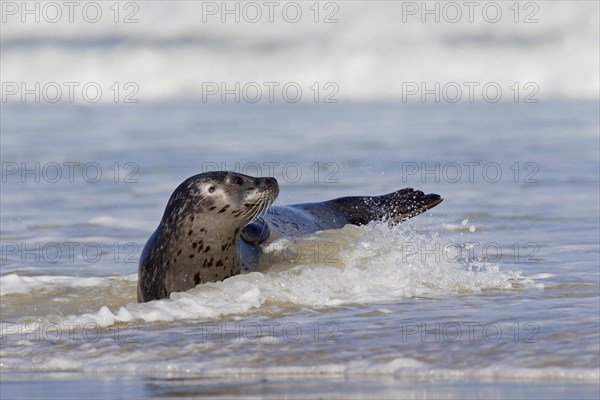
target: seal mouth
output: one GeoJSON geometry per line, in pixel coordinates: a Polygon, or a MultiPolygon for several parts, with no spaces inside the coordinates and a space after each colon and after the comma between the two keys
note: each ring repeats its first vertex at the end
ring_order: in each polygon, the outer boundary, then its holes
{"type": "Polygon", "coordinates": [[[269,207],[275,200],[277,196],[278,192],[272,193],[274,192],[268,190],[264,190],[259,192],[250,200],[244,202],[242,206],[248,210],[239,216],[240,219],[246,219],[250,221],[255,219],[269,207]]]}
{"type": "Polygon", "coordinates": [[[279,186],[275,178],[265,177],[267,178],[256,178],[256,185],[252,190],[247,192],[244,201],[242,205],[245,210],[245,212],[239,216],[239,218],[248,219],[251,221],[255,219],[269,207],[276,199],[279,193],[279,186]]]}
{"type": "Polygon", "coordinates": [[[259,197],[243,203],[243,206],[247,208],[257,208],[265,209],[269,206],[274,202],[276,198],[276,194],[268,193],[264,192],[258,195],[259,197]]]}
{"type": "Polygon", "coordinates": [[[242,206],[251,208],[259,206],[267,207],[272,204],[277,197],[279,193],[279,187],[277,181],[273,178],[257,178],[258,180],[256,187],[252,191],[248,193],[244,202],[242,206]],[[268,203],[265,206],[265,201],[268,203]]]}

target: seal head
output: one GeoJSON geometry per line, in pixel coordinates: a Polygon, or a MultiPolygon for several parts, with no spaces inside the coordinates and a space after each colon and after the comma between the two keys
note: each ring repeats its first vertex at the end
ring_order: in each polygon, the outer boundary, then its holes
{"type": "Polygon", "coordinates": [[[180,184],[169,199],[161,222],[145,246],[140,259],[138,283],[138,301],[143,302],[168,297],[171,292],[188,290],[201,283],[220,281],[241,272],[241,263],[237,248],[237,240],[244,227],[251,222],[273,203],[279,192],[277,181],[273,178],[256,178],[232,172],[216,171],[192,176],[180,184]]]}

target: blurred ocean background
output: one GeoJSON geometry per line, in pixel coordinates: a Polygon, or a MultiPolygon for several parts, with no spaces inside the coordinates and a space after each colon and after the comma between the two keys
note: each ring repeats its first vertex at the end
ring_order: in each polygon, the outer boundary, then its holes
{"type": "Polygon", "coordinates": [[[600,260],[599,3],[590,1],[456,2],[196,2],[192,1],[102,2],[18,2],[1,2],[1,128],[0,398],[305,397],[343,398],[598,398],[600,371],[600,260]],[[317,201],[348,195],[382,194],[408,186],[442,195],[445,201],[431,211],[392,229],[379,223],[322,232],[293,243],[279,241],[272,268],[205,285],[157,302],[136,304],[137,261],[143,245],[159,221],[170,194],[184,178],[215,167],[277,178],[282,189],[277,204],[317,201]]]}
{"type": "MultiPolygon", "coordinates": [[[[598,98],[598,3],[585,1],[499,2],[476,2],[469,7],[457,2],[398,2],[376,1],[310,2],[275,2],[270,6],[257,2],[150,1],[109,3],[82,2],[72,7],[55,7],[39,2],[3,6],[2,49],[3,82],[33,83],[98,82],[106,93],[114,83],[135,82],[139,87],[138,99],[142,102],[202,98],[204,82],[225,82],[232,88],[234,83],[295,82],[302,84],[305,93],[313,83],[335,82],[339,87],[337,98],[342,101],[368,101],[401,100],[403,82],[439,82],[443,85],[449,82],[497,82],[507,94],[514,82],[534,82],[540,87],[538,98],[593,99],[598,98]]],[[[114,101],[113,95],[100,98],[106,102],[114,101]]],[[[83,102],[81,94],[74,98],[83,102]]]]}

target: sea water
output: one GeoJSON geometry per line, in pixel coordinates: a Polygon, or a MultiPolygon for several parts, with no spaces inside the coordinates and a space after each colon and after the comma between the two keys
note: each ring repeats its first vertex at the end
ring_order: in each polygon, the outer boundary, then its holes
{"type": "Polygon", "coordinates": [[[6,107],[3,116],[3,155],[2,212],[2,396],[44,397],[49,391],[59,396],[129,393],[133,396],[238,394],[259,395],[383,396],[402,393],[428,397],[501,395],[594,396],[598,389],[598,115],[595,103],[569,102],[524,106],[511,104],[446,106],[383,104],[254,106],[170,102],[136,108],[20,105],[6,107]],[[443,195],[444,202],[424,214],[394,227],[379,223],[320,232],[293,242],[281,240],[267,249],[273,268],[203,285],[160,301],[136,304],[137,261],[143,245],[159,221],[170,193],[185,177],[214,167],[214,162],[249,173],[258,166],[279,180],[282,192],[276,204],[323,200],[340,196],[384,193],[408,186],[443,195]]]}
{"type": "Polygon", "coordinates": [[[470,19],[466,2],[326,2],[299,2],[303,18],[291,24],[280,3],[272,23],[262,1],[262,20],[253,23],[254,14],[223,15],[222,2],[103,2],[96,23],[93,4],[77,6],[72,22],[63,2],[29,2],[29,10],[39,7],[39,23],[21,9],[23,2],[3,2],[2,45],[1,163],[0,398],[289,397],[362,398],[598,398],[600,387],[599,212],[598,4],[594,2],[481,2],[470,19]],[[444,201],[430,211],[392,228],[383,222],[320,232],[295,241],[277,240],[265,252],[273,267],[211,283],[151,303],[136,303],[137,263],[144,244],[159,222],[170,194],[186,177],[215,168],[277,178],[281,190],[276,204],[312,202],[343,196],[385,194],[407,186],[443,196],[444,201]],[[457,6],[463,19],[453,23],[457,6]]]}

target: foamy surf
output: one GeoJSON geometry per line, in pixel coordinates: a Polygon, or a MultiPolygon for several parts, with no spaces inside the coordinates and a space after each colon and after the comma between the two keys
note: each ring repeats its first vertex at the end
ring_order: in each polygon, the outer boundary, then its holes
{"type": "MultiPolygon", "coordinates": [[[[556,2],[543,2],[535,23],[515,23],[514,6],[508,3],[493,3],[502,15],[499,21],[491,22],[484,20],[480,4],[470,20],[471,10],[462,3],[452,3],[459,11],[459,21],[440,21],[440,14],[405,14],[405,6],[426,10],[422,4],[398,2],[344,2],[338,15],[341,23],[315,24],[309,4],[302,4],[304,18],[291,24],[280,16],[271,21],[264,17],[259,21],[234,23],[234,15],[203,15],[204,2],[167,3],[161,2],[143,4],[138,24],[114,24],[108,4],[104,5],[104,18],[92,24],[81,19],[69,22],[64,5],[60,21],[32,23],[33,15],[6,14],[7,26],[2,38],[5,60],[2,67],[6,82],[25,82],[29,91],[37,83],[54,83],[60,87],[63,100],[69,97],[65,82],[96,83],[103,92],[99,102],[110,103],[114,100],[114,82],[121,83],[121,91],[143,102],[193,97],[201,100],[207,91],[198,77],[226,85],[229,91],[236,83],[260,85],[261,102],[268,102],[266,82],[278,82],[276,101],[284,101],[280,87],[289,82],[297,83],[305,93],[301,101],[312,101],[313,95],[310,88],[316,80],[323,84],[332,80],[340,90],[337,99],[349,101],[392,99],[404,101],[399,90],[407,83],[426,84],[429,91],[438,83],[447,99],[446,83],[453,98],[457,86],[460,102],[466,102],[472,97],[484,103],[482,86],[487,83],[498,85],[503,92],[502,101],[512,101],[515,81],[534,83],[540,99],[565,98],[597,98],[599,88],[597,50],[598,28],[593,17],[598,9],[594,2],[582,2],[575,8],[556,2]],[[471,97],[467,82],[482,83],[471,97]],[[240,54],[254,62],[248,63],[231,63],[240,54]],[[135,82],[135,93],[123,84],[135,82]],[[105,63],[92,62],[93,57],[100,57],[105,63]],[[138,67],[152,64],[152,69],[138,67]],[[20,18],[31,22],[23,25],[20,18]],[[310,58],[311,63],[298,62],[310,58]]],[[[74,101],[86,105],[79,86],[74,101]]],[[[258,3],[263,17],[270,13],[262,3],[258,3]]],[[[21,96],[8,94],[9,101],[19,102],[21,96]]],[[[222,91],[216,96],[208,96],[210,101],[219,102],[222,91]]],[[[421,95],[410,98],[417,104],[421,95]]],[[[219,3],[214,7],[226,9],[219,3]]]]}
{"type": "MultiPolygon", "coordinates": [[[[342,377],[353,378],[370,376],[374,378],[389,377],[412,380],[417,379],[450,380],[466,379],[548,382],[553,381],[588,382],[597,382],[600,377],[600,370],[596,369],[551,367],[539,368],[529,368],[505,364],[480,368],[468,368],[460,369],[435,367],[425,362],[408,357],[390,357],[384,361],[371,361],[365,360],[315,364],[311,365],[261,365],[260,370],[251,365],[231,366],[228,360],[219,358],[199,360],[189,357],[181,357],[175,360],[143,362],[147,356],[146,352],[139,350],[132,350],[119,356],[108,354],[100,355],[91,346],[70,352],[67,357],[48,357],[35,364],[28,361],[18,362],[12,358],[0,364],[0,369],[25,370],[34,369],[38,371],[77,371],[95,373],[167,374],[173,376],[192,377],[197,374],[205,378],[218,377],[262,376],[271,378],[278,377],[342,377]]],[[[189,352],[201,350],[198,345],[186,347],[189,352]]]]}
{"type": "Polygon", "coordinates": [[[68,288],[80,288],[95,287],[105,285],[109,285],[114,281],[137,282],[137,274],[125,276],[103,277],[90,277],[86,278],[66,276],[21,276],[15,273],[11,273],[0,277],[0,296],[4,296],[14,294],[25,294],[37,291],[46,291],[50,294],[55,291],[59,291],[68,288]]]}
{"type": "Polygon", "coordinates": [[[363,227],[348,226],[341,230],[321,232],[313,236],[292,242],[285,240],[274,242],[264,254],[275,263],[268,270],[235,276],[220,282],[206,283],[186,292],[174,293],[167,299],[140,304],[131,301],[136,289],[137,275],[84,278],[60,276],[45,276],[29,277],[12,274],[1,277],[3,302],[11,306],[7,316],[14,315],[18,322],[24,323],[25,331],[37,329],[35,323],[74,323],[78,326],[94,324],[104,329],[118,323],[141,322],[149,323],[196,320],[210,320],[233,315],[240,315],[273,304],[283,304],[292,308],[323,308],[354,304],[365,304],[423,297],[432,298],[491,290],[512,290],[538,285],[530,278],[517,271],[505,271],[497,264],[472,260],[466,261],[427,251],[444,248],[438,238],[412,231],[410,227],[389,227],[382,223],[372,223],[363,227]],[[60,313],[50,308],[44,313],[44,304],[38,304],[35,320],[26,310],[27,299],[16,295],[63,297],[60,313]],[[73,303],[74,296],[80,299],[73,303]]]}

